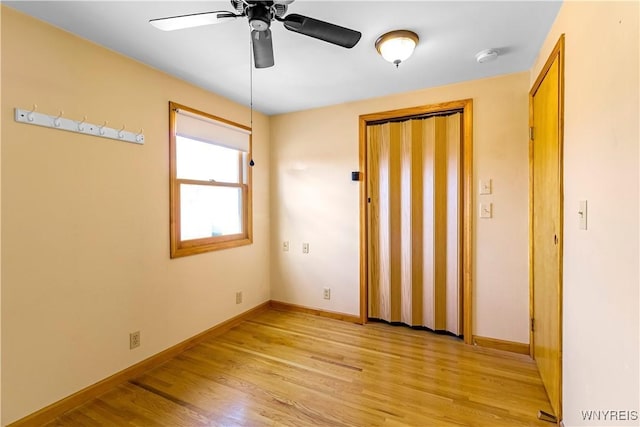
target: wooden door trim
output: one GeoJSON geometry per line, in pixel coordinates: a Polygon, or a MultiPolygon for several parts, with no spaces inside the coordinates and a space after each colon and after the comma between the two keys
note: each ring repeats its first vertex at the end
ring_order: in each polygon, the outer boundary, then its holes
{"type": "Polygon", "coordinates": [[[472,142],[473,112],[473,99],[464,99],[460,100],[367,114],[359,116],[359,151],[360,183],[360,319],[363,324],[368,321],[368,269],[368,250],[367,179],[367,160],[366,128],[369,123],[378,121],[402,118],[455,110],[462,110],[463,114],[462,149],[462,243],[462,309],[464,343],[473,344],[472,313],[473,278],[472,273],[472,228],[473,185],[472,162],[473,146],[472,142]]]}
{"type": "MultiPolygon", "coordinates": [[[[559,401],[557,419],[562,420],[562,355],[563,341],[562,330],[563,308],[563,235],[564,209],[563,162],[564,140],[564,67],[565,45],[565,34],[562,33],[530,91],[529,96],[529,125],[530,129],[534,127],[533,107],[533,99],[543,81],[556,59],[558,60],[558,128],[558,161],[559,195],[557,202],[559,211],[558,234],[558,306],[559,323],[558,327],[559,347],[559,388],[558,393],[559,401]]],[[[533,215],[534,182],[533,159],[533,136],[530,132],[529,137],[529,298],[530,322],[534,317],[534,278],[533,215]]],[[[530,356],[534,357],[535,346],[533,328],[530,326],[530,356]]]]}

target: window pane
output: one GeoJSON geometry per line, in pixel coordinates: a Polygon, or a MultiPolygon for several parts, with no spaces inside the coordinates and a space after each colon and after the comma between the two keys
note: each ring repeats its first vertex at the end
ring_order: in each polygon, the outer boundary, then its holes
{"type": "Polygon", "coordinates": [[[238,234],[242,232],[242,192],[240,188],[199,185],[180,184],[180,197],[181,209],[180,214],[181,240],[187,240],[227,235],[238,234]]]}
{"type": "Polygon", "coordinates": [[[177,136],[176,141],[176,167],[178,179],[188,179],[232,183],[238,183],[239,179],[239,161],[240,151],[183,137],[177,136]]]}

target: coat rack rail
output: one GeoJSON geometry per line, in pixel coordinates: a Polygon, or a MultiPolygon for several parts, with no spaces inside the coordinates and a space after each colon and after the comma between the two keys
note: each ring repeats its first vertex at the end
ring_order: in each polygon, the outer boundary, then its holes
{"type": "Polygon", "coordinates": [[[102,125],[98,125],[86,122],[86,118],[79,121],[62,117],[62,113],[56,116],[40,113],[33,110],[28,110],[15,108],[15,121],[22,123],[46,127],[95,136],[123,141],[142,145],[144,142],[144,137],[142,129],[138,133],[125,130],[124,126],[120,129],[106,127],[106,122],[102,125]]]}

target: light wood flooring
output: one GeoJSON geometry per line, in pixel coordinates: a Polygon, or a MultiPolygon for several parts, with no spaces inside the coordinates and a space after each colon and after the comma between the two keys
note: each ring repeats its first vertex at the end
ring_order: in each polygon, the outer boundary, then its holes
{"type": "Polygon", "coordinates": [[[534,362],[526,356],[466,345],[456,338],[379,323],[371,323],[364,326],[300,313],[283,312],[270,309],[215,338],[209,339],[143,375],[116,388],[55,420],[49,426],[339,426],[552,426],[536,419],[538,410],[551,411],[534,362]]]}

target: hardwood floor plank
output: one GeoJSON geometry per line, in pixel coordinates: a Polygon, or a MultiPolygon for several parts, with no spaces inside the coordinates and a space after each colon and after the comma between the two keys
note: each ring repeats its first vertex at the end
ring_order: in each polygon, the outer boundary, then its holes
{"type": "MultiPolygon", "coordinates": [[[[277,368],[259,369],[258,364],[245,361],[250,355],[241,355],[237,358],[242,359],[232,366],[212,359],[189,357],[184,359],[189,365],[197,367],[198,375],[202,375],[219,384],[245,394],[245,400],[254,403],[264,410],[268,412],[270,417],[282,422],[288,418],[292,419],[294,425],[342,425],[338,422],[328,420],[317,414],[313,413],[307,408],[303,398],[307,392],[292,381],[283,381],[277,368]]],[[[271,359],[265,359],[263,363],[273,363],[271,359]]],[[[220,353],[224,352],[224,347],[220,347],[220,353]]]]}
{"type": "Polygon", "coordinates": [[[254,409],[248,402],[256,403],[250,395],[227,385],[221,376],[221,381],[215,381],[215,372],[208,366],[203,369],[198,366],[193,373],[188,369],[181,369],[181,363],[193,370],[195,360],[180,357],[170,363],[156,370],[151,374],[141,377],[139,381],[155,386],[167,393],[171,393],[178,398],[199,408],[209,410],[208,418],[216,425],[268,425],[273,421],[254,409]]]}
{"type": "Polygon", "coordinates": [[[56,419],[49,426],[226,426],[374,426],[387,427],[410,426],[492,426],[546,426],[535,417],[539,409],[551,411],[534,362],[526,356],[467,345],[457,338],[380,323],[360,325],[303,313],[268,310],[218,336],[207,339],[163,364],[56,419]]]}
{"type": "MultiPolygon", "coordinates": [[[[240,366],[235,366],[226,372],[226,380],[236,381],[243,386],[250,382],[262,395],[256,396],[255,390],[251,390],[253,398],[261,398],[263,406],[275,403],[282,409],[283,404],[289,414],[297,414],[306,423],[325,425],[354,425],[344,423],[332,413],[342,411],[346,405],[331,395],[334,390],[344,388],[346,383],[335,376],[327,376],[316,370],[310,370],[305,367],[295,363],[290,363],[280,358],[265,357],[257,352],[246,352],[243,359],[251,361],[240,366]],[[327,399],[334,409],[324,414],[313,412],[314,403],[319,399],[327,399]],[[282,374],[287,371],[287,375],[282,374]]],[[[347,420],[352,417],[351,413],[357,413],[359,408],[350,408],[354,410],[341,416],[347,420]]],[[[239,349],[230,347],[231,354],[237,354],[239,349]]],[[[366,421],[365,414],[358,414],[361,420],[366,421]]],[[[220,352],[225,351],[225,345],[216,350],[220,352]]]]}
{"type": "MultiPolygon", "coordinates": [[[[435,377],[440,377],[443,369],[442,365],[448,361],[437,362],[437,360],[433,363],[429,363],[424,366],[415,373],[415,367],[412,377],[417,380],[423,380],[420,375],[428,375],[431,384],[435,384],[442,390],[448,387],[457,390],[459,378],[453,369],[449,369],[450,375],[445,375],[443,380],[435,377]]],[[[512,384],[520,386],[516,390],[526,390],[522,392],[526,395],[529,391],[526,383],[518,383],[517,379],[507,378],[497,375],[491,379],[497,382],[489,384],[494,391],[512,384]]],[[[345,359],[345,357],[335,357],[336,361],[328,361],[341,367],[347,366],[351,369],[362,371],[362,366],[369,364],[366,360],[345,359]]],[[[388,365],[381,365],[382,370],[393,370],[397,372],[405,366],[400,358],[397,359],[400,361],[397,365],[390,361],[388,365]]],[[[309,345],[303,340],[299,340],[295,343],[288,343],[288,353],[292,355],[292,349],[301,346],[309,345]]],[[[487,383],[479,384],[467,380],[467,388],[475,387],[479,392],[482,388],[487,389],[487,383]]],[[[260,333],[253,329],[252,336],[260,342],[260,333]]],[[[246,338],[241,342],[244,346],[249,345],[250,340],[246,338]]],[[[312,359],[325,360],[316,356],[312,356],[312,359]]],[[[238,328],[234,333],[239,333],[242,328],[238,328]]],[[[286,330],[280,330],[281,334],[286,334],[286,330]]],[[[491,365],[484,368],[490,369],[491,365]]],[[[328,358],[332,356],[325,356],[328,358]]]]}

